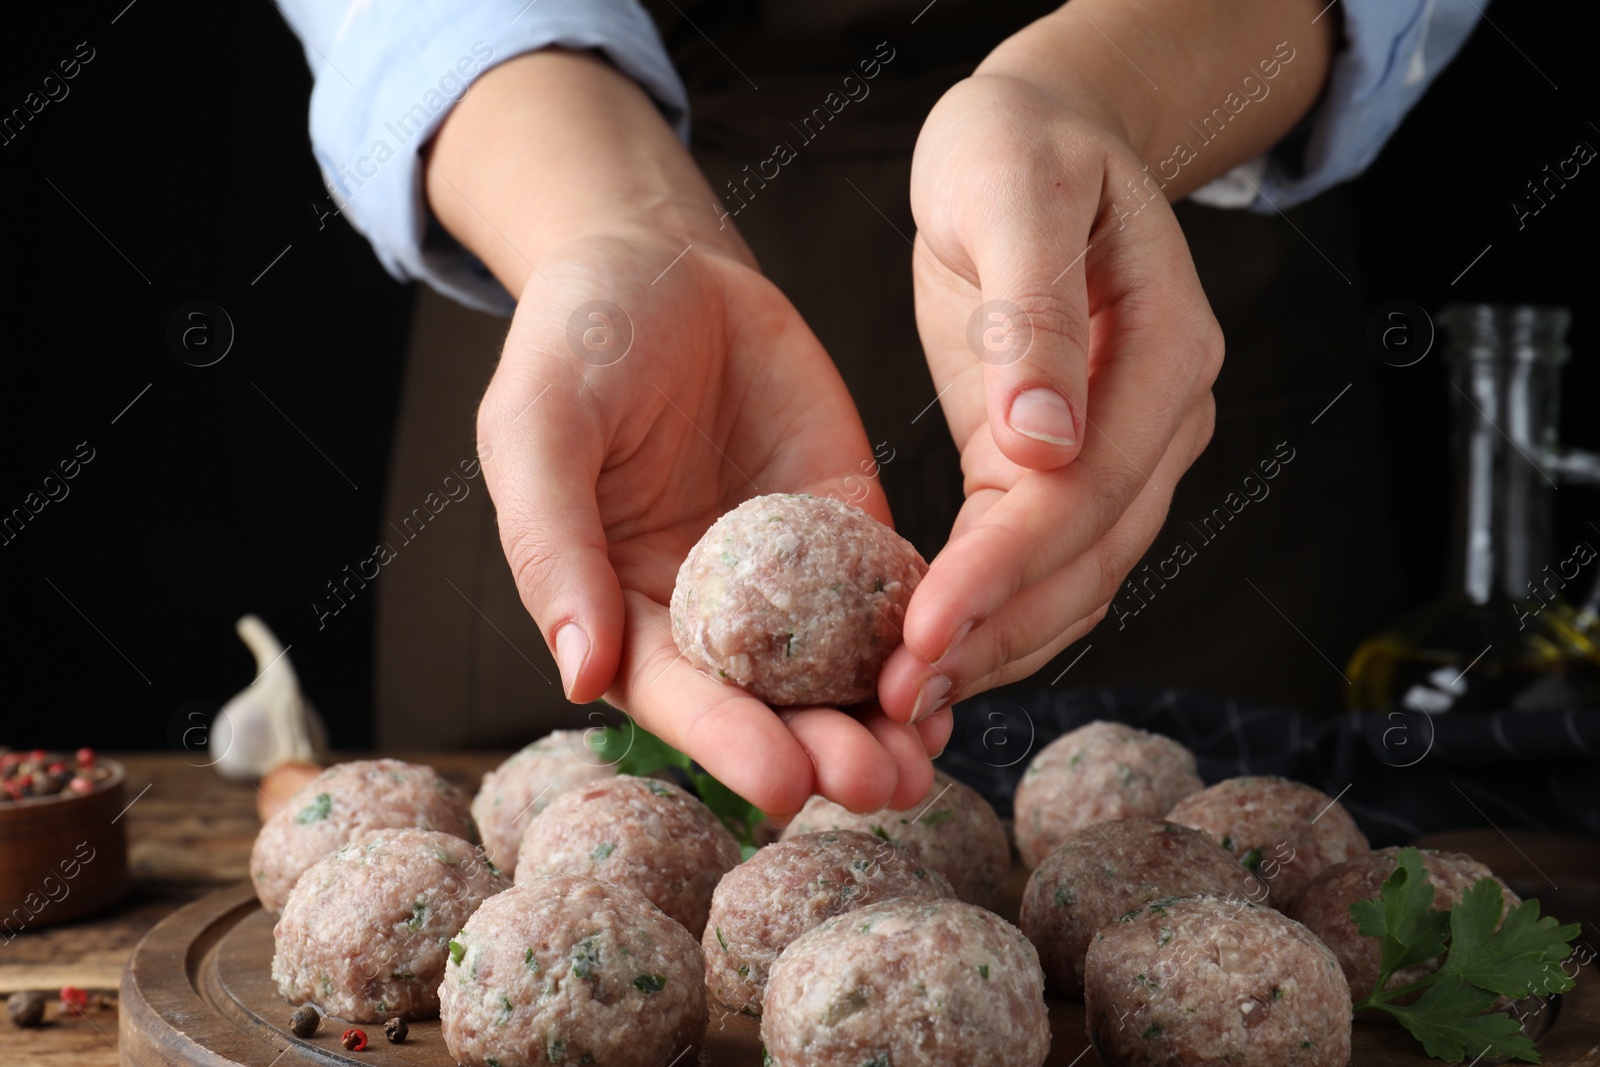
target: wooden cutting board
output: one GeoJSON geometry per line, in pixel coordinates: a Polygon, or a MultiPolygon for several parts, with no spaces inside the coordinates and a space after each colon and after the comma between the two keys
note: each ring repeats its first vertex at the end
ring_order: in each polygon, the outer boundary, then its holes
{"type": "MultiPolygon", "coordinates": [[[[121,984],[120,1048],[124,1063],[137,1067],[222,1067],[235,1064],[280,1067],[363,1065],[370,1067],[454,1067],[436,1020],[411,1023],[409,1041],[397,1046],[384,1040],[381,1024],[350,1024],[328,1017],[314,1037],[299,1040],[287,1031],[291,1008],[280,999],[268,973],[273,952],[272,919],[261,910],[248,883],[215,892],[178,911],[157,925],[136,948],[121,984]],[[366,1051],[349,1053],[340,1046],[340,1035],[351,1025],[360,1025],[370,1038],[366,1051]]],[[[1600,980],[1597,961],[1581,970],[1576,989],[1540,1012],[1540,1047],[1546,1067],[1600,1067],[1600,980]]],[[[687,1051],[671,1067],[760,1067],[762,1059],[757,1019],[715,1009],[699,1054],[687,1051]]],[[[1353,1063],[1362,1067],[1417,1067],[1440,1062],[1425,1057],[1410,1036],[1397,1028],[1359,1023],[1355,1028],[1353,1063]]],[[[1102,1062],[1086,1043],[1082,1003],[1052,997],[1049,1004],[1054,1042],[1045,1067],[1094,1067],[1102,1062]]],[[[1014,921],[1026,874],[1015,869],[999,913],[1014,921]]]]}

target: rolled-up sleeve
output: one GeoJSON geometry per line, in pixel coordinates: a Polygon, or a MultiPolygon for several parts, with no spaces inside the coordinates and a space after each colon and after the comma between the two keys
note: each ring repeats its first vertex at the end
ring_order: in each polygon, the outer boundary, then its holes
{"type": "Polygon", "coordinates": [[[444,231],[428,210],[424,194],[420,153],[473,81],[495,65],[521,54],[551,46],[598,51],[651,94],[680,135],[687,135],[687,97],[651,19],[636,0],[280,0],[281,10],[303,44],[315,81],[310,108],[311,145],[328,189],[348,221],[370,241],[382,265],[399,280],[419,279],[471,307],[508,314],[515,302],[480,262],[444,231]]]}
{"type": "Polygon", "coordinates": [[[1454,58],[1482,15],[1483,0],[1342,0],[1327,16],[1343,15],[1344,44],[1333,60],[1326,91],[1317,107],[1276,147],[1194,192],[1192,199],[1218,207],[1246,207],[1266,214],[1303,202],[1365,170],[1441,70],[1454,58]]]}

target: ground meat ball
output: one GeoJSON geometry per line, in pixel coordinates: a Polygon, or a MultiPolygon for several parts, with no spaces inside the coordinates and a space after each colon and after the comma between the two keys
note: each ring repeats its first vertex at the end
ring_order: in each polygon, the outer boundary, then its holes
{"type": "Polygon", "coordinates": [[[1103,1061],[1127,1067],[1185,1067],[1225,1063],[1238,1067],[1329,1067],[1348,1063],[1351,1049],[1351,999],[1336,958],[1309,930],[1272,909],[1208,896],[1156,901],[1097,933],[1086,954],[1086,1013],[1089,1037],[1103,1061]]]}
{"type": "Polygon", "coordinates": [[[722,876],[741,862],[741,848],[719,819],[700,801],[673,784],[654,779],[621,775],[563,793],[530,823],[522,842],[515,880],[520,884],[543,875],[581,875],[632,887],[697,937],[703,932],[715,889],[722,876]]]}
{"type": "Polygon", "coordinates": [[[583,731],[556,731],[518,751],[494,770],[485,774],[471,808],[489,857],[504,869],[515,870],[520,842],[530,820],[562,792],[574,787],[616,774],[613,764],[601,762],[599,756],[585,746],[583,731]]]}
{"type": "Polygon", "coordinates": [[[465,795],[429,767],[388,759],[337,763],[304,785],[285,803],[279,813],[263,825],[253,847],[249,869],[261,905],[270,913],[279,914],[301,872],[366,831],[393,828],[437,829],[476,844],[478,837],[465,795]]]}
{"type": "Polygon", "coordinates": [[[1272,907],[1285,909],[1307,884],[1328,867],[1369,851],[1368,841],[1344,808],[1329,796],[1309,786],[1276,777],[1243,777],[1226,780],[1179,801],[1167,816],[1168,820],[1206,831],[1268,883],[1272,907]]]}
{"type": "Polygon", "coordinates": [[[1004,827],[990,805],[978,793],[939,770],[928,795],[911,808],[857,814],[819,796],[812,796],[781,836],[784,840],[815,831],[848,829],[866,832],[905,846],[912,855],[947,878],[959,898],[982,907],[994,906],[1010,866],[1010,847],[1004,827]]]}
{"type": "Polygon", "coordinates": [[[1070,835],[1088,825],[1113,819],[1162,818],[1179,800],[1203,788],[1193,753],[1176,741],[1129,726],[1097,720],[1061,736],[1037,753],[1020,781],[1015,794],[1015,827],[1018,850],[1026,867],[1033,868],[1070,835]]]}
{"type": "Polygon", "coordinates": [[[1022,902],[1020,926],[1038,950],[1045,973],[1054,991],[1073,996],[1083,995],[1084,954],[1095,935],[1108,924],[1156,899],[1201,894],[1265,901],[1267,887],[1205,833],[1156,819],[1131,819],[1100,823],[1071,834],[1030,876],[1022,902]]]}
{"type": "MultiPolygon", "coordinates": [[[[1365,999],[1372,992],[1380,973],[1381,941],[1361,934],[1350,917],[1349,905],[1359,900],[1379,898],[1383,883],[1395,869],[1400,849],[1391,847],[1366,853],[1324,870],[1300,895],[1289,912],[1327,944],[1339,960],[1355,1000],[1365,999]]],[[[1442,911],[1455,907],[1465,889],[1485,877],[1499,882],[1510,910],[1522,901],[1484,865],[1464,854],[1421,850],[1422,863],[1435,890],[1433,907],[1442,911]]],[[[1400,988],[1427,977],[1439,968],[1438,958],[1395,973],[1386,988],[1400,988]]],[[[1416,997],[1402,998],[1401,1003],[1408,1003],[1416,997]]]]}
{"type": "Polygon", "coordinates": [[[400,829],[368,832],[307,870],[294,886],[276,928],[272,973],[281,995],[292,1004],[314,1004],[324,1013],[352,1021],[375,1022],[396,1016],[413,1020],[437,1015],[449,940],[484,900],[511,887],[510,879],[488,865],[477,848],[455,836],[435,831],[400,829]]]}
{"type": "Polygon", "coordinates": [[[707,1021],[702,957],[692,936],[633,889],[581,877],[541,877],[507,891],[484,903],[454,939],[440,992],[443,1039],[454,1062],[472,1067],[575,1067],[580,1064],[665,1066],[702,1038],[707,1021]]]}
{"type": "Polygon", "coordinates": [[[760,1033],[774,1067],[863,1067],[867,1065],[920,1065],[924,1067],[1038,1067],[1050,1047],[1050,1032],[1036,952],[1019,930],[992,913],[961,901],[902,898],[833,918],[798,938],[781,954],[771,972],[760,1033]]]}
{"type": "Polygon", "coordinates": [[[797,937],[831,917],[901,896],[934,899],[954,895],[948,880],[899,847],[872,835],[848,829],[800,835],[759,850],[752,858],[727,874],[717,886],[702,946],[706,961],[706,981],[711,993],[727,1007],[760,1015],[770,967],[779,954],[797,937]]]}
{"type": "Polygon", "coordinates": [[[743,687],[772,705],[854,705],[874,698],[880,669],[900,640],[905,606],[928,567],[912,545],[863,511],[834,499],[773,493],[751,499],[718,519],[689,553],[680,569],[671,601],[672,631],[677,647],[694,666],[743,687]]]}

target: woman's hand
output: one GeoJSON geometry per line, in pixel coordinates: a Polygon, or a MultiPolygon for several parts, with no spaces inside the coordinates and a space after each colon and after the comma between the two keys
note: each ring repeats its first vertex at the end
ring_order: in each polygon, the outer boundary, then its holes
{"type": "MultiPolygon", "coordinates": [[[[479,410],[478,433],[486,480],[497,507],[501,538],[522,598],[556,657],[569,699],[582,703],[604,696],[773,817],[792,815],[814,791],[857,811],[914,803],[927,792],[933,776],[919,733],[874,709],[849,715],[828,708],[774,711],[740,689],[720,683],[689,666],[673,644],[667,607],[679,565],[713,519],[760,493],[833,491],[872,454],[856,410],[828,356],[787,299],[761,275],[747,249],[711,209],[715,198],[640,90],[595,59],[545,52],[506,64],[479,81],[443,130],[429,168],[430,195],[445,221],[521,293],[501,360],[479,410]],[[482,170],[520,165],[533,189],[510,177],[487,181],[482,170]],[[567,190],[537,187],[540,181],[577,183],[567,190]],[[556,117],[542,111],[553,99],[565,111],[556,117]],[[536,127],[527,142],[515,136],[529,122],[536,127]],[[474,216],[497,224],[474,231],[474,216]]],[[[877,490],[856,504],[888,523],[887,503],[877,490]]]]}
{"type": "Polygon", "coordinates": [[[913,164],[911,198],[918,234],[913,262],[918,327],[947,421],[961,453],[967,499],[948,541],[908,606],[904,640],[879,679],[883,706],[896,720],[944,721],[951,702],[1033,673],[1103,618],[1120,584],[1160,530],[1176,483],[1208,442],[1216,415],[1210,389],[1222,363],[1223,340],[1168,202],[1270,145],[1311,105],[1325,70],[1328,26],[1311,26],[1311,4],[1240,0],[1204,5],[1161,0],[1077,0],[1008,41],[936,105],[920,135],[913,164]],[[1306,54],[1290,79],[1278,62],[1278,96],[1255,105],[1225,137],[1172,172],[1169,154],[1189,115],[1205,115],[1244,73],[1261,80],[1254,51],[1272,59],[1275,35],[1293,30],[1306,54]],[[1119,39],[1137,60],[1106,41],[1119,39]]]}

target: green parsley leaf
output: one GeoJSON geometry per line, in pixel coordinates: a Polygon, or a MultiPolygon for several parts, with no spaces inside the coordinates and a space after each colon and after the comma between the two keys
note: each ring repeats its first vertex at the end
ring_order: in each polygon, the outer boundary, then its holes
{"type": "Polygon", "coordinates": [[[638,989],[646,994],[651,994],[662,990],[667,984],[667,978],[659,975],[640,974],[633,981],[633,985],[638,989]]]}
{"type": "Polygon", "coordinates": [[[618,773],[646,777],[666,768],[676,768],[684,772],[703,803],[716,814],[741,845],[741,859],[748,859],[759,846],[755,839],[755,828],[766,818],[761,811],[695,765],[688,756],[646,731],[630,718],[625,726],[605,727],[590,738],[589,745],[605,762],[614,764],[618,773]]]}
{"type": "Polygon", "coordinates": [[[1531,1063],[1540,1063],[1540,1054],[1514,1017],[1490,1010],[1500,995],[1518,997],[1567,991],[1574,983],[1557,965],[1570,953],[1570,942],[1581,930],[1577,924],[1559,925],[1553,917],[1539,918],[1539,902],[1531,899],[1506,913],[1504,892],[1497,881],[1488,877],[1467,888],[1454,908],[1444,912],[1432,908],[1435,894],[1418,850],[1402,848],[1395,869],[1384,882],[1378,898],[1354,902],[1348,911],[1361,934],[1381,939],[1380,973],[1372,994],[1352,1005],[1356,1012],[1373,1009],[1389,1012],[1420,1042],[1429,1056],[1447,1060],[1513,1057],[1531,1063]],[[1437,971],[1400,989],[1387,988],[1395,972],[1444,955],[1437,971]],[[1408,1006],[1396,1002],[1420,991],[1421,997],[1408,1006]]]}
{"type": "Polygon", "coordinates": [[[295,820],[298,824],[305,825],[326,819],[329,815],[331,810],[331,796],[326,793],[319,793],[312,802],[305,807],[296,815],[295,820]]]}
{"type": "Polygon", "coordinates": [[[455,964],[459,965],[464,955],[465,949],[461,943],[454,940],[448,942],[450,961],[455,964]]]}

